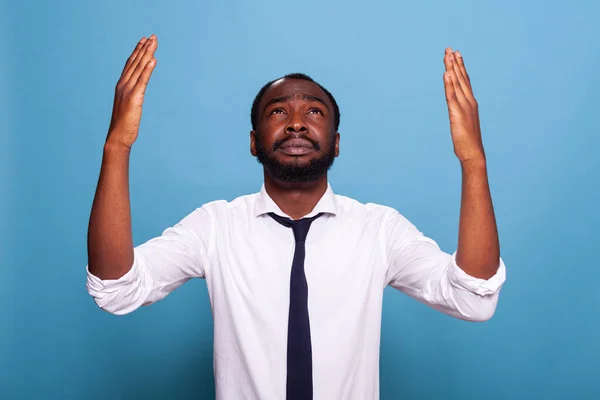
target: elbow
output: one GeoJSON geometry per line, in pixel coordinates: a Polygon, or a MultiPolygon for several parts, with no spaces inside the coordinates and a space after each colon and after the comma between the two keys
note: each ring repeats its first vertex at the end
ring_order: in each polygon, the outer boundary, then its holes
{"type": "Polygon", "coordinates": [[[124,303],[117,298],[113,298],[95,295],[92,295],[94,301],[97,306],[102,310],[110,314],[120,316],[129,314],[133,312],[138,309],[142,305],[134,304],[130,304],[124,303]]]}
{"type": "Polygon", "coordinates": [[[506,279],[505,267],[501,259],[499,264],[485,272],[484,275],[478,277],[469,275],[462,270],[455,262],[451,264],[449,280],[451,289],[449,295],[451,301],[459,315],[457,317],[470,322],[484,322],[488,321],[495,315],[499,298],[501,288],[506,279]]]}
{"type": "Polygon", "coordinates": [[[484,310],[479,310],[478,312],[464,316],[464,319],[469,322],[486,322],[490,320],[493,316],[495,313],[495,309],[486,309],[484,310]]]}
{"type": "Polygon", "coordinates": [[[459,309],[460,313],[459,318],[469,322],[486,322],[492,319],[496,312],[498,299],[497,295],[491,296],[485,296],[473,295],[477,297],[466,302],[459,309]]]}
{"type": "Polygon", "coordinates": [[[135,265],[132,269],[120,278],[116,279],[102,279],[90,273],[88,268],[87,275],[86,288],[88,293],[99,308],[113,315],[125,315],[133,312],[143,305],[146,301],[147,296],[146,283],[135,265]]]}

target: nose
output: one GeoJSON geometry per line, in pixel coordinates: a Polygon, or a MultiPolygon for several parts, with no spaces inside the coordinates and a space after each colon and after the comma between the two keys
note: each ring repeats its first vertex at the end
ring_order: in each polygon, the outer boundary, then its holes
{"type": "Polygon", "coordinates": [[[308,130],[303,117],[302,112],[298,111],[293,111],[287,124],[285,129],[286,133],[290,134],[295,133],[304,133],[308,130]]]}

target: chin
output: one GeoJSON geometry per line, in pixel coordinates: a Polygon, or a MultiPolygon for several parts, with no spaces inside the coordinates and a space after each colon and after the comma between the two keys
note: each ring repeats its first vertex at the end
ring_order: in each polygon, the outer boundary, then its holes
{"type": "Polygon", "coordinates": [[[298,166],[307,165],[316,157],[312,157],[309,155],[294,156],[290,155],[285,155],[277,158],[277,161],[281,164],[291,166],[298,166]]]}

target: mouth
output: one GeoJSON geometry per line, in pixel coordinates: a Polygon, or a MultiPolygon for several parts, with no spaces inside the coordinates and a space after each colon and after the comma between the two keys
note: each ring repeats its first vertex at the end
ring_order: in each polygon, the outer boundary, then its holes
{"type": "Polygon", "coordinates": [[[304,155],[309,153],[315,150],[314,145],[310,141],[303,139],[290,139],[285,141],[279,148],[279,150],[288,155],[297,156],[304,155]]]}

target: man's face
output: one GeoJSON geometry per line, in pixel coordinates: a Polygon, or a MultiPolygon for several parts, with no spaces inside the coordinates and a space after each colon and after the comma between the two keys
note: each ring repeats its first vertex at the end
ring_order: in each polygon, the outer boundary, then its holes
{"type": "Polygon", "coordinates": [[[307,182],[316,181],[326,173],[339,153],[339,134],[334,131],[334,123],[333,104],[317,84],[302,79],[283,79],[274,83],[265,93],[258,106],[256,131],[251,131],[251,152],[265,168],[272,178],[285,182],[307,182]]]}

